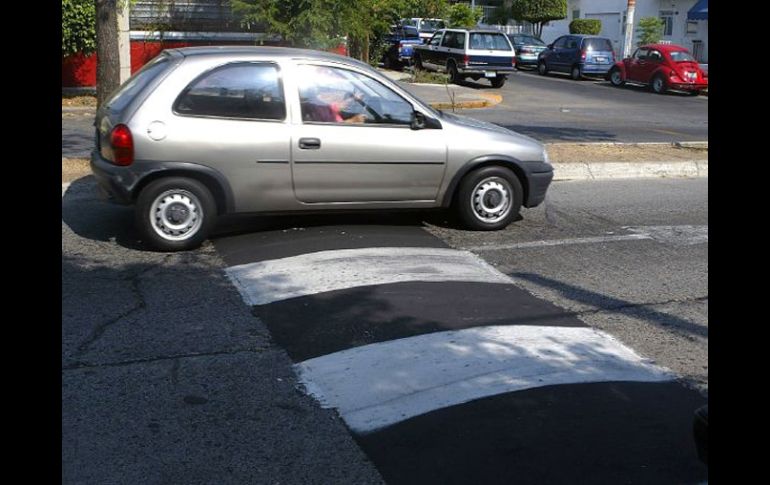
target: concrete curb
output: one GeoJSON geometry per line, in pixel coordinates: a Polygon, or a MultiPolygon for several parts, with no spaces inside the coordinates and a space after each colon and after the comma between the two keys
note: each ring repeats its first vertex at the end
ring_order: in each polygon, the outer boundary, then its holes
{"type": "Polygon", "coordinates": [[[689,178],[708,177],[708,160],[693,160],[691,161],[652,162],[589,162],[567,163],[553,163],[554,171],[554,181],[581,180],[596,180],[642,178],[689,178]]]}
{"type": "MultiPolygon", "coordinates": [[[[491,107],[500,103],[503,99],[501,95],[489,93],[479,93],[478,96],[485,98],[481,100],[461,101],[454,103],[454,109],[470,109],[491,107]]],[[[435,102],[428,104],[435,109],[452,109],[453,107],[452,103],[435,102]]]]}

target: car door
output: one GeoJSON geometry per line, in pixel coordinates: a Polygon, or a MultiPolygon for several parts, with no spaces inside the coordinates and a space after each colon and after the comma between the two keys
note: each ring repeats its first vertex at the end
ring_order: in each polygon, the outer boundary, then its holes
{"type": "Polygon", "coordinates": [[[565,49],[568,36],[562,36],[557,39],[553,44],[553,49],[547,54],[546,61],[546,67],[550,70],[560,70],[563,63],[560,59],[560,56],[563,50],[565,49]]]}
{"type": "Polygon", "coordinates": [[[649,83],[652,79],[653,76],[661,66],[664,61],[663,55],[657,49],[651,49],[648,54],[644,68],[640,72],[639,82],[649,83]]]}
{"type": "Polygon", "coordinates": [[[452,49],[454,48],[457,36],[457,32],[453,31],[446,31],[439,47],[436,52],[436,64],[439,66],[440,70],[446,70],[448,60],[451,56],[452,49]]]}
{"type": "Polygon", "coordinates": [[[427,59],[430,68],[437,71],[440,67],[438,60],[438,50],[442,41],[444,35],[444,31],[442,30],[433,35],[433,36],[428,43],[428,48],[421,51],[426,54],[423,57],[423,62],[425,65],[425,59],[427,59]]]}
{"type": "Polygon", "coordinates": [[[580,60],[580,50],[581,38],[573,36],[568,36],[566,40],[566,44],[564,49],[560,50],[560,70],[564,72],[569,72],[574,64],[580,60]]]}
{"type": "Polygon", "coordinates": [[[301,120],[295,124],[291,145],[293,182],[296,199],[304,203],[363,203],[417,201],[435,201],[446,168],[446,145],[443,130],[439,128],[411,129],[410,122],[414,107],[408,100],[380,81],[362,72],[349,67],[331,64],[306,62],[295,65],[296,93],[301,120]],[[336,106],[336,112],[330,114],[330,106],[336,106]]]}
{"type": "Polygon", "coordinates": [[[628,80],[634,81],[638,81],[641,76],[641,73],[645,67],[648,50],[647,48],[638,48],[632,56],[626,67],[626,76],[628,80]]]}

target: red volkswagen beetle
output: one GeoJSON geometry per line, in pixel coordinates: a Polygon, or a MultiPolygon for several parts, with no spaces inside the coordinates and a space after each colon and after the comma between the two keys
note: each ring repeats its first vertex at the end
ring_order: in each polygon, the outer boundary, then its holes
{"type": "Polygon", "coordinates": [[[613,86],[622,86],[625,82],[646,84],[650,86],[654,92],[661,94],[670,89],[686,91],[695,96],[708,87],[708,78],[700,68],[697,62],[686,48],[671,44],[650,44],[639,47],[631,57],[618,62],[609,71],[607,77],[613,86]]]}

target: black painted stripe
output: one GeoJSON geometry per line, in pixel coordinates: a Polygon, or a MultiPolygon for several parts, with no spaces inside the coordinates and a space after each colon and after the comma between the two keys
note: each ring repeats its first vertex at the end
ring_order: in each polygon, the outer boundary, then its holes
{"type": "Polygon", "coordinates": [[[441,282],[408,282],[352,288],[281,301],[254,307],[254,312],[268,327],[276,343],[286,349],[292,359],[298,362],[354,347],[436,332],[494,325],[528,325],[574,327],[586,327],[584,323],[548,302],[538,299],[514,285],[493,283],[441,282]]]}
{"type": "Polygon", "coordinates": [[[428,413],[367,435],[353,435],[389,484],[488,484],[664,484],[698,483],[707,479],[707,469],[697,458],[692,432],[693,412],[706,401],[701,395],[674,382],[655,383],[614,382],[550,386],[500,395],[428,413]]]}
{"type": "Polygon", "coordinates": [[[338,164],[361,165],[443,165],[446,163],[442,161],[346,161],[324,160],[296,160],[294,164],[338,164]]]}
{"type": "Polygon", "coordinates": [[[375,247],[448,247],[445,243],[422,229],[423,213],[389,213],[383,212],[375,214],[341,214],[271,217],[261,217],[248,221],[240,220],[230,228],[231,234],[227,237],[221,237],[213,240],[214,244],[227,266],[231,266],[267,260],[289,257],[318,251],[375,247]]]}

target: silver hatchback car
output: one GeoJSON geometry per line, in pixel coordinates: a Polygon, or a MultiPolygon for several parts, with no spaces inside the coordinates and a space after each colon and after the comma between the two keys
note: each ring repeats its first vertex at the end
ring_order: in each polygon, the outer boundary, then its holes
{"type": "Polygon", "coordinates": [[[96,115],[96,145],[90,166],[105,196],[116,202],[136,205],[136,223],[146,241],[161,250],[189,250],[205,240],[221,214],[275,214],[305,211],[455,207],[467,228],[490,231],[508,226],[522,208],[541,204],[554,174],[543,145],[534,140],[489,123],[437,111],[367,65],[347,57],[316,51],[271,47],[226,47],[167,49],[128,80],[101,106],[96,115]]]}

